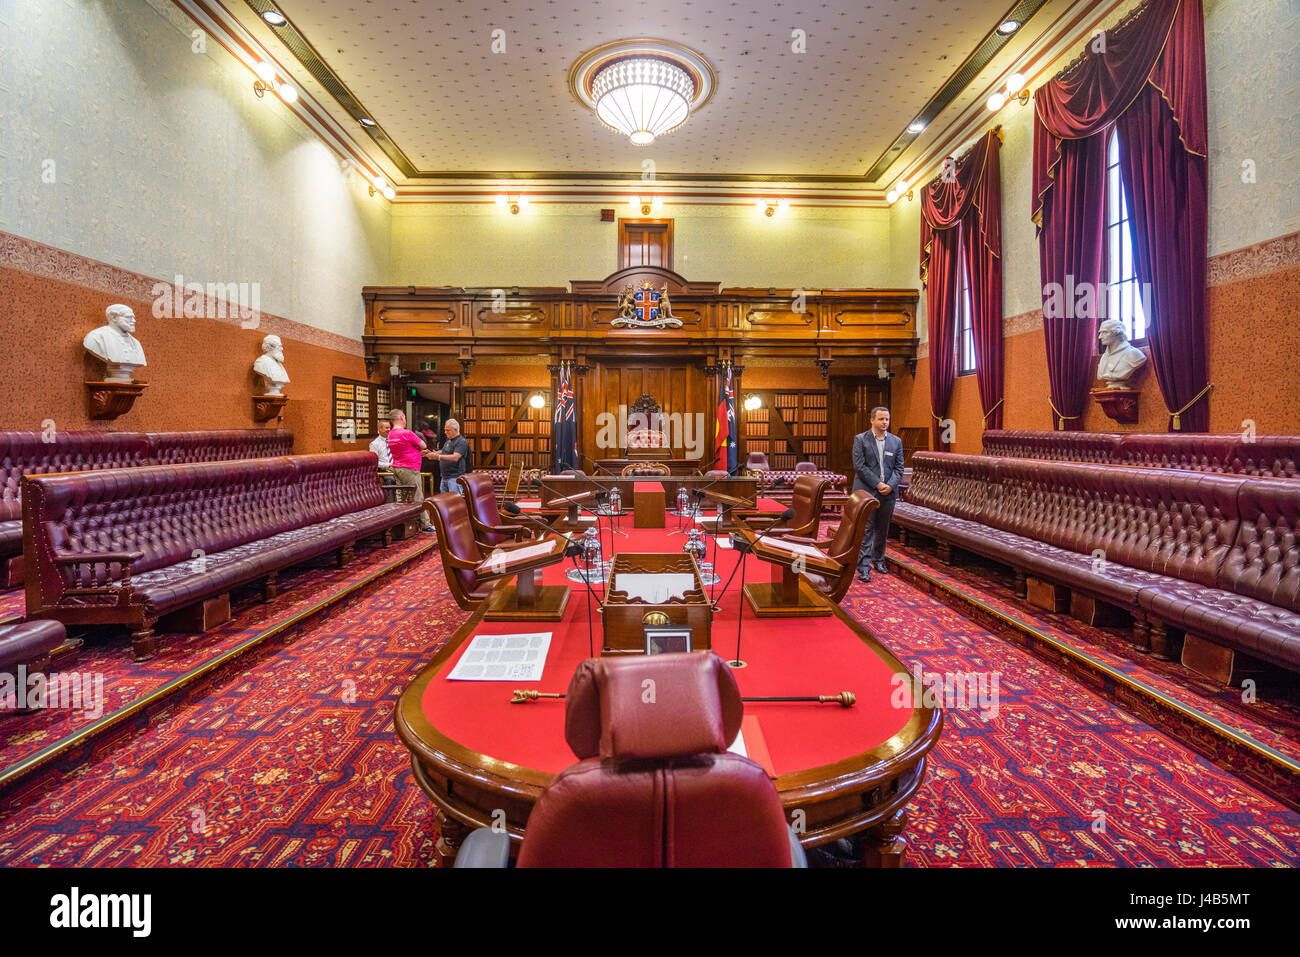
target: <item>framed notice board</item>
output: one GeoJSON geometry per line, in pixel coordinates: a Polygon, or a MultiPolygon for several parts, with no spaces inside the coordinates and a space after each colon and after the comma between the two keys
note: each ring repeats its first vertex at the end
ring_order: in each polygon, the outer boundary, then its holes
{"type": "Polygon", "coordinates": [[[378,421],[388,415],[390,404],[390,390],[386,387],[363,381],[333,377],[333,435],[336,440],[369,439],[378,434],[377,427],[378,421]]]}

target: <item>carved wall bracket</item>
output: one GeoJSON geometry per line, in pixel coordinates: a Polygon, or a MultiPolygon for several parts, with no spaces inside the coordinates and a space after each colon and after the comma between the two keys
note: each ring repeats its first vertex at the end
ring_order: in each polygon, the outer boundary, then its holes
{"type": "Polygon", "coordinates": [[[263,395],[253,397],[253,408],[254,420],[259,423],[275,419],[283,419],[282,410],[288,401],[288,396],[279,396],[263,395]]]}
{"type": "Polygon", "coordinates": [[[102,420],[114,419],[130,411],[134,402],[147,386],[144,382],[87,381],[86,385],[88,392],[89,415],[91,419],[102,420]]]}
{"type": "Polygon", "coordinates": [[[1117,422],[1125,424],[1137,424],[1139,417],[1139,399],[1142,391],[1138,389],[1112,389],[1104,388],[1091,390],[1090,394],[1108,417],[1117,422]]]}

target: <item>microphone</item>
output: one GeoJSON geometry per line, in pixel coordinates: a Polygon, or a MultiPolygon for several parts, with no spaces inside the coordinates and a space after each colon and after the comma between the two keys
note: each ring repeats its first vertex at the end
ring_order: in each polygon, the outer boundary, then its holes
{"type": "Polygon", "coordinates": [[[768,534],[770,530],[782,523],[792,519],[795,513],[793,508],[786,508],[782,513],[774,518],[755,539],[752,544],[742,533],[732,533],[733,546],[742,553],[750,552],[755,544],[768,534]]]}

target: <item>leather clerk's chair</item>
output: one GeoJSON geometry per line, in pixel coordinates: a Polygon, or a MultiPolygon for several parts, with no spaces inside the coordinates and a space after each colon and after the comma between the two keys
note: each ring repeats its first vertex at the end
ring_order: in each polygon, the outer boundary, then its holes
{"type": "Polygon", "coordinates": [[[745,466],[747,470],[752,470],[756,469],[765,471],[769,470],[769,463],[766,453],[760,452],[749,452],[745,466]]]}
{"type": "Polygon", "coordinates": [[[425,500],[424,509],[434,525],[443,567],[451,593],[460,608],[470,611],[485,599],[495,584],[495,580],[481,581],[473,570],[487,557],[475,538],[473,527],[465,500],[456,493],[440,493],[425,500]]]}
{"type": "Polygon", "coordinates": [[[787,536],[786,540],[815,545],[842,566],[838,576],[831,577],[819,574],[810,569],[801,574],[812,588],[824,597],[836,604],[840,603],[852,582],[868,516],[881,503],[865,490],[854,491],[844,505],[840,524],[829,539],[819,541],[809,538],[787,536]]]}
{"type": "MultiPolygon", "coordinates": [[[[579,761],[555,777],[532,810],[518,856],[518,867],[806,867],[803,851],[790,828],[776,787],[759,764],[726,750],[739,731],[744,708],[731,670],[712,652],[588,659],[578,666],[567,692],[565,737],[579,761]],[[654,703],[643,702],[647,680],[653,681],[654,703]]],[[[455,866],[505,866],[509,852],[509,835],[480,827],[463,842],[455,866]]]]}
{"type": "MultiPolygon", "coordinates": [[[[794,514],[788,525],[769,529],[764,534],[774,536],[786,536],[815,537],[820,522],[825,492],[829,484],[827,479],[813,475],[802,474],[796,479],[793,487],[791,504],[794,514]]],[[[738,510],[732,514],[748,519],[753,517],[757,514],[749,510],[738,510]]]]}
{"type": "Polygon", "coordinates": [[[524,525],[504,523],[498,508],[496,494],[492,481],[487,475],[471,472],[461,476],[460,481],[475,539],[489,550],[494,547],[525,541],[535,537],[534,531],[524,525]]]}

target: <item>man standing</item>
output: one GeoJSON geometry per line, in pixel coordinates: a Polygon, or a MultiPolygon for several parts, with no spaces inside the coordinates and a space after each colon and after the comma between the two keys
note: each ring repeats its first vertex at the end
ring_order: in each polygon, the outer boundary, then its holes
{"type": "Polygon", "coordinates": [[[903,476],[903,447],[899,437],[888,432],[890,413],[886,407],[875,407],[871,414],[871,429],[855,437],[853,447],[854,478],[852,490],[866,489],[881,503],[868,517],[858,561],[859,582],[869,582],[872,565],[881,574],[888,573],[884,558],[887,534],[897,497],[897,488],[903,476]]]}
{"type": "MultiPolygon", "coordinates": [[[[400,410],[390,411],[391,428],[386,437],[393,469],[399,486],[407,486],[413,489],[413,501],[421,501],[421,482],[419,470],[422,456],[431,456],[424,441],[415,433],[406,428],[406,414],[400,410]]],[[[425,524],[422,530],[428,532],[434,531],[433,525],[428,524],[427,513],[423,513],[425,524]]]]}
{"type": "Polygon", "coordinates": [[[441,463],[441,473],[440,492],[458,492],[460,487],[459,477],[468,471],[470,452],[469,442],[460,433],[457,420],[447,419],[444,428],[446,439],[440,452],[432,453],[432,457],[441,463]]]}
{"type": "Polygon", "coordinates": [[[369,444],[369,450],[375,453],[378,459],[378,468],[383,469],[391,467],[392,463],[392,458],[387,439],[391,428],[391,423],[386,419],[380,419],[377,426],[379,435],[369,444]]]}

